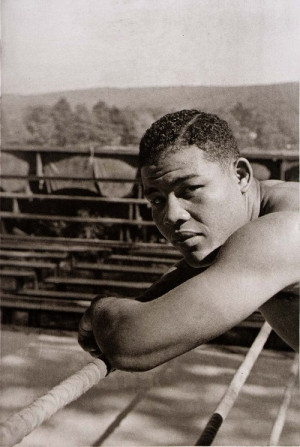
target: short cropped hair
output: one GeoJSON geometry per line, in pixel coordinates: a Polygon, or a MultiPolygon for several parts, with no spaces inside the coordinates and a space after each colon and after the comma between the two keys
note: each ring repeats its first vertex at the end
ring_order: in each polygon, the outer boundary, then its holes
{"type": "Polygon", "coordinates": [[[219,161],[220,164],[226,165],[240,156],[236,139],[233,135],[226,121],[222,120],[216,115],[203,112],[196,110],[182,110],[177,112],[168,114],[156,121],[152,125],[145,133],[140,142],[139,161],[140,167],[153,164],[168,154],[175,152],[186,146],[195,145],[207,153],[207,158],[212,161],[219,161]]]}

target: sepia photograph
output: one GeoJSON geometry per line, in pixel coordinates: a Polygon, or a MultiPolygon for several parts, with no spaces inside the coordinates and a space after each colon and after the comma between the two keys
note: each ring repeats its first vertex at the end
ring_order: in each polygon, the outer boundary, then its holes
{"type": "Polygon", "coordinates": [[[57,0],[1,0],[1,85],[0,302],[1,306],[0,447],[38,447],[265,446],[300,446],[299,349],[299,289],[300,255],[299,188],[299,60],[300,2],[294,0],[57,0]]]}

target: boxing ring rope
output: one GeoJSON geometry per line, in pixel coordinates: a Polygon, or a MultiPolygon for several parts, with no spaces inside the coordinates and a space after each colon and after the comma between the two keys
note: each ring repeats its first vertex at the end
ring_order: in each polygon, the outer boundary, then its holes
{"type": "MultiPolygon", "coordinates": [[[[110,373],[104,361],[100,359],[95,359],[80,370],[56,386],[43,396],[37,399],[31,404],[19,412],[13,415],[5,422],[0,425],[0,446],[11,447],[20,442],[25,437],[47,420],[59,410],[78,398],[110,373]]],[[[254,364],[262,350],[272,329],[267,322],[264,324],[234,376],[224,395],[205,428],[196,445],[210,445],[215,437],[222,423],[228,415],[236,400],[254,364]]],[[[296,359],[293,365],[291,378],[287,386],[284,401],[281,407],[273,429],[277,436],[280,436],[284,422],[286,410],[297,374],[296,363],[296,359]]]]}
{"type": "Polygon", "coordinates": [[[246,355],[242,363],[236,372],[223,397],[209,420],[200,437],[195,445],[200,446],[204,446],[211,445],[221,425],[226,418],[234,404],[254,364],[262,350],[270,334],[272,329],[266,321],[260,330],[260,331],[246,355]]]}
{"type": "Polygon", "coordinates": [[[288,381],[286,385],[282,402],[280,407],[270,436],[269,445],[272,446],[278,446],[280,438],[284,425],[286,417],[287,410],[292,396],[292,392],[298,377],[299,369],[299,358],[297,354],[296,354],[293,362],[291,367],[290,374],[288,381]]]}
{"type": "Polygon", "coordinates": [[[59,410],[78,398],[95,385],[109,373],[105,362],[99,359],[96,359],[89,363],[77,372],[66,379],[56,386],[43,396],[37,399],[31,404],[19,412],[13,415],[4,423],[0,425],[0,446],[10,447],[20,442],[23,438],[29,434],[59,410]]]}

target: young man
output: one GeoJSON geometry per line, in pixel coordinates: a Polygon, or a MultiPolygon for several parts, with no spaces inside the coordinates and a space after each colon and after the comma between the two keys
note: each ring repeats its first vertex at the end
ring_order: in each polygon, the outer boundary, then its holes
{"type": "Polygon", "coordinates": [[[287,183],[275,180],[260,182],[253,177],[251,166],[245,158],[240,157],[236,142],[226,122],[213,115],[193,110],[184,110],[163,117],[151,126],[141,140],[140,149],[141,173],[145,195],[151,204],[153,219],[161,233],[182,253],[183,259],[170,273],[166,275],[137,300],[123,299],[111,297],[95,299],[82,318],[78,336],[80,345],[96,357],[102,351],[111,365],[119,369],[132,370],[148,370],[223,333],[259,309],[276,332],[294,349],[298,349],[298,298],[295,285],[299,279],[300,263],[298,205],[298,188],[296,183],[287,183]]]}

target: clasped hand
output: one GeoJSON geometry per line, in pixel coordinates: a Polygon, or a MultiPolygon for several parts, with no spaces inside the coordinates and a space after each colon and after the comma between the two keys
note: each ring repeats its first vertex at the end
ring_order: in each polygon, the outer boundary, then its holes
{"type": "Polygon", "coordinates": [[[93,299],[89,307],[85,312],[82,317],[79,323],[78,336],[78,342],[82,349],[87,352],[93,357],[98,358],[102,356],[102,353],[97,343],[94,335],[93,326],[93,311],[96,304],[101,300],[102,296],[98,296],[93,299]]]}

